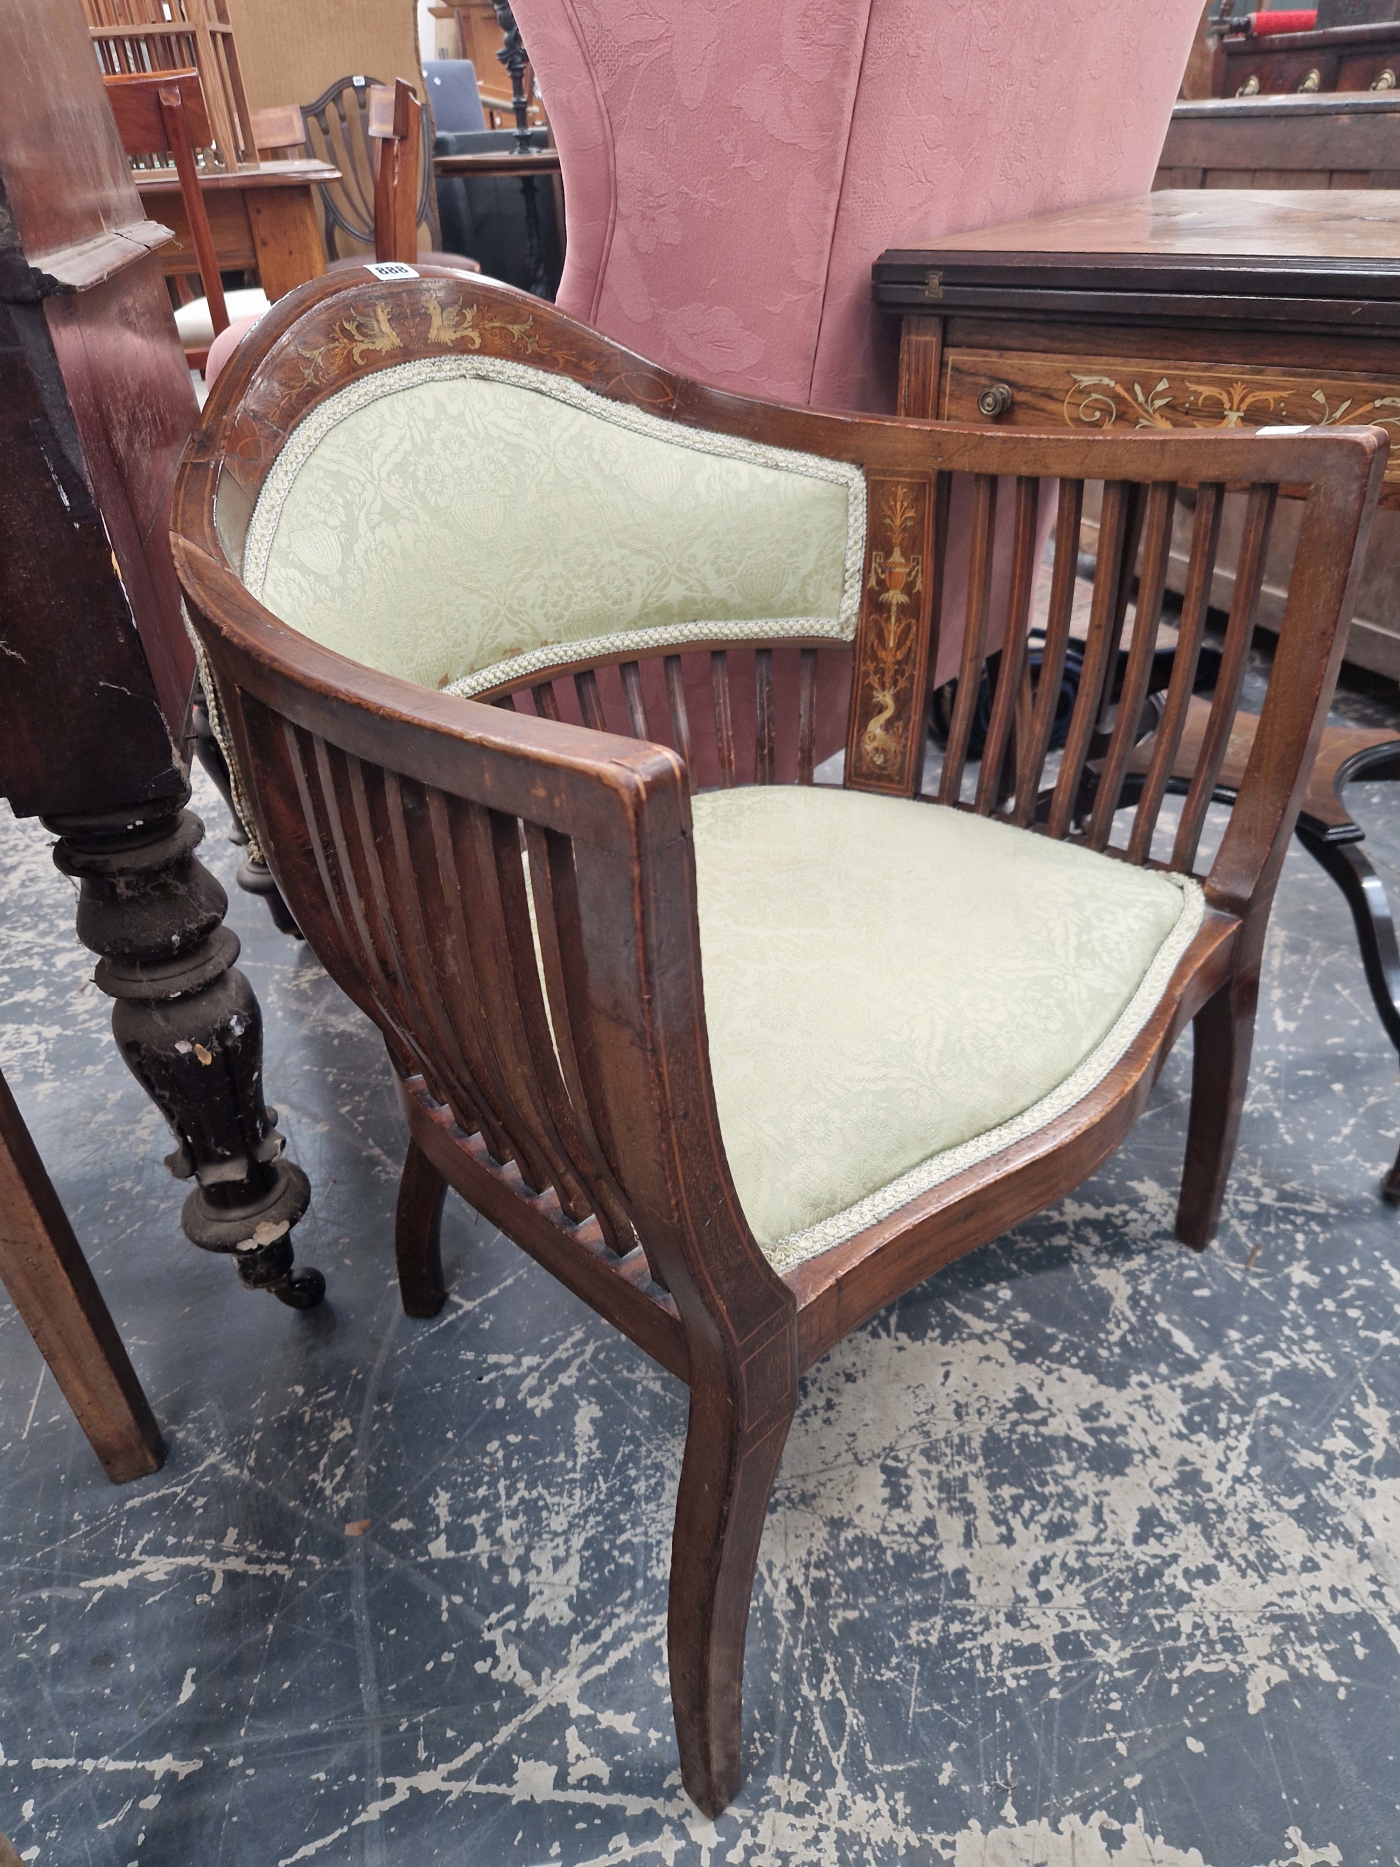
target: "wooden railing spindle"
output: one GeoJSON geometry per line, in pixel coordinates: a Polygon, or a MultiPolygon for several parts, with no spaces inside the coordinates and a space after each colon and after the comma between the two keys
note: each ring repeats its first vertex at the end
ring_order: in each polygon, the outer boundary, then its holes
{"type": "Polygon", "coordinates": [[[987,814],[1000,802],[1002,773],[1014,723],[1018,725],[1016,704],[1023,691],[1030,609],[1036,578],[1035,548],[1038,530],[1040,483],[1038,479],[1021,477],[1016,482],[1011,575],[1005,634],[998,668],[992,710],[982,756],[975,802],[977,812],[987,814]]]}
{"type": "Polygon", "coordinates": [[[1118,602],[1129,523],[1129,486],[1115,480],[1105,484],[1100,515],[1098,553],[1091,604],[1088,642],[1067,740],[1049,810],[1046,832],[1053,838],[1062,839],[1069,830],[1078,801],[1084,765],[1099,716],[1103,690],[1112,673],[1111,655],[1116,656],[1113,621],[1118,602]]]}
{"type": "Polygon", "coordinates": [[[756,718],[755,749],[755,779],[758,784],[770,784],[774,781],[775,761],[775,734],[772,659],[771,648],[758,648],[755,655],[755,696],[756,718]]]}
{"type": "Polygon", "coordinates": [[[585,669],[575,674],[574,679],[576,692],[584,724],[591,729],[601,731],[606,730],[606,723],[595,672],[591,669],[585,669]]]}
{"type": "Polygon", "coordinates": [[[1224,490],[1220,484],[1203,484],[1196,489],[1196,507],[1182,606],[1177,624],[1178,640],[1163,714],[1154,737],[1154,748],[1138,803],[1128,847],[1128,860],[1139,865],[1148,859],[1160,807],[1175,762],[1196,677],[1200,647],[1208,609],[1221,524],[1224,490]]]}
{"type": "Polygon", "coordinates": [[[647,741],[649,735],[639,664],[634,660],[621,663],[619,667],[632,737],[647,741]]]}
{"type": "Polygon", "coordinates": [[[1036,813],[1041,776],[1057,711],[1073,609],[1084,490],[1084,481],[1060,481],[1049,605],[1038,684],[1029,725],[1018,746],[1015,804],[1010,820],[1021,828],[1030,825],[1036,813]]]}
{"type": "Polygon", "coordinates": [[[692,763],[691,738],[684,684],[683,666],[680,655],[673,654],[665,656],[664,667],[668,701],[675,748],[689,770],[692,763]]]}
{"type": "Polygon", "coordinates": [[[1278,491],[1274,484],[1255,484],[1249,490],[1221,666],[1194,775],[1183,807],[1171,859],[1172,868],[1189,869],[1194,865],[1197,847],[1231,734],[1252,639],[1253,621],[1263,580],[1278,491]]]}
{"type": "Polygon", "coordinates": [[[1176,487],[1161,481],[1152,485],[1144,504],[1142,524],[1145,539],[1131,646],[1110,743],[1102,765],[1086,840],[1094,850],[1106,848],[1130,751],[1135,741],[1155,650],[1170,553],[1176,487]]]}
{"type": "Polygon", "coordinates": [[[806,785],[814,784],[815,765],[817,650],[805,648],[800,651],[799,677],[798,748],[798,783],[806,785]]]}
{"type": "Polygon", "coordinates": [[[938,797],[941,803],[956,803],[960,798],[967,751],[982,688],[994,556],[997,479],[981,473],[974,478],[972,521],[965,630],[952,718],[945,745],[938,797]]]}
{"type": "Polygon", "coordinates": [[[711,651],[711,676],[714,707],[716,742],[722,788],[732,788],[735,781],[735,757],[728,669],[726,650],[711,651]]]}

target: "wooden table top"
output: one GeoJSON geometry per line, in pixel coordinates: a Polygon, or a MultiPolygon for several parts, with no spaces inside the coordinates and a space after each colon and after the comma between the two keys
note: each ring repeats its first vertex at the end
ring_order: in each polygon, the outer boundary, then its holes
{"type": "Polygon", "coordinates": [[[894,249],[883,254],[873,268],[876,300],[890,309],[972,309],[1016,299],[1032,310],[1110,311],[1135,297],[1164,302],[1192,298],[1216,313],[1251,308],[1271,321],[1297,315],[1310,323],[1396,326],[1400,321],[1400,190],[1267,190],[1187,189],[1167,190],[946,237],[926,248],[894,249]]]}
{"type": "Polygon", "coordinates": [[[507,150],[473,153],[438,155],[433,158],[434,173],[438,175],[517,176],[558,173],[561,167],[557,148],[537,151],[515,152],[507,150]]]}
{"type": "MultiPolygon", "coordinates": [[[[299,158],[236,166],[229,170],[200,171],[199,179],[202,190],[225,190],[255,188],[303,187],[315,183],[328,183],[340,179],[341,172],[332,164],[308,158],[299,158]]],[[[174,168],[132,171],[133,179],[139,192],[143,194],[178,190],[179,183],[174,168]]]]}

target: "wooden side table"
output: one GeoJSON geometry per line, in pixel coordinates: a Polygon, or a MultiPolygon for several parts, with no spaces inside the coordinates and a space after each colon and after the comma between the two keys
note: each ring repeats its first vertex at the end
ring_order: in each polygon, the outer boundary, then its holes
{"type": "MultiPolygon", "coordinates": [[[[308,159],[265,162],[201,176],[201,188],[221,270],[256,269],[268,300],[276,300],[295,286],[325,273],[326,259],[314,187],[340,179],[340,171],[329,163],[308,159]]],[[[167,276],[196,271],[193,245],[178,188],[171,175],[137,172],[133,178],[148,216],[174,231],[175,239],[161,254],[167,276]]]]}

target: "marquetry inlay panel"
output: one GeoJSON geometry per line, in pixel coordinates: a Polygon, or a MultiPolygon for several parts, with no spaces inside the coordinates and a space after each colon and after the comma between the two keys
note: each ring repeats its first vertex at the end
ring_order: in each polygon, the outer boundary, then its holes
{"type": "MultiPolygon", "coordinates": [[[[947,420],[986,423],[977,398],[1003,382],[1012,391],[1011,403],[996,425],[1024,429],[1070,429],[1081,433],[1128,427],[1140,429],[1222,428],[1304,424],[1376,424],[1400,443],[1400,380],[1352,375],[1273,371],[1255,366],[956,349],[945,356],[942,411],[947,420]]],[[[1400,482],[1400,448],[1394,448],[1386,479],[1400,482]]]]}

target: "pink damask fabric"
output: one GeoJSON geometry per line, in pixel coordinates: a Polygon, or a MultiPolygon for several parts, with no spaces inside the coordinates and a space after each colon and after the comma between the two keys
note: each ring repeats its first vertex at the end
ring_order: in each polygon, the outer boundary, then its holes
{"type": "Polygon", "coordinates": [[[884,248],[1149,189],[1200,8],[1200,0],[1105,5],[1103,0],[518,0],[515,9],[561,148],[569,249],[558,301],[563,308],[666,366],[734,391],[831,407],[885,411],[894,407],[895,335],[870,302],[870,263],[884,248]]]}

